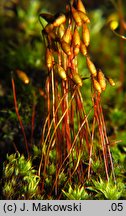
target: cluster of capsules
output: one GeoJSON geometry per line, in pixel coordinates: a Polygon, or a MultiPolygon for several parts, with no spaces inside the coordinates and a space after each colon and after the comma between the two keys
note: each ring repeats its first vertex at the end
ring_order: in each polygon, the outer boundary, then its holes
{"type": "Polygon", "coordinates": [[[113,87],[115,85],[114,81],[110,78],[105,77],[101,69],[97,70],[94,64],[91,60],[88,54],[88,47],[90,43],[90,34],[88,25],[90,21],[89,17],[88,17],[84,6],[81,0],[71,1],[70,5],[66,5],[66,13],[58,14],[57,15],[45,14],[43,13],[39,16],[43,18],[48,22],[44,28],[42,32],[44,36],[46,45],[46,65],[50,73],[52,70],[60,76],[62,80],[66,81],[69,79],[73,81],[77,85],[81,87],[83,83],[83,80],[79,74],[78,70],[77,61],[78,54],[81,52],[86,59],[86,63],[89,70],[91,79],[92,81],[93,87],[96,91],[100,93],[105,90],[106,86],[106,78],[113,87]]]}

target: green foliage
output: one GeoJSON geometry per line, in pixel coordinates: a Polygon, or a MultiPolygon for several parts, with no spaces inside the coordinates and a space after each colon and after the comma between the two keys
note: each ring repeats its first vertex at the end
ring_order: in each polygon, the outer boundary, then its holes
{"type": "Polygon", "coordinates": [[[68,192],[67,192],[63,190],[62,190],[66,197],[70,200],[84,200],[89,199],[89,195],[88,194],[85,190],[84,186],[77,186],[77,184],[74,188],[74,190],[71,186],[70,184],[69,187],[68,192]]]}
{"type": "MultiPolygon", "coordinates": [[[[3,14],[4,18],[3,23],[1,21],[0,25],[2,33],[2,35],[0,45],[1,49],[0,50],[0,60],[2,64],[2,66],[10,70],[15,70],[17,67],[23,70],[29,67],[32,68],[40,69],[42,64],[40,58],[43,49],[40,49],[40,43],[42,48],[42,46],[40,32],[40,27],[38,19],[38,12],[42,6],[41,2],[37,0],[33,1],[35,2],[27,1],[28,2],[23,4],[24,3],[19,3],[16,8],[17,14],[13,13],[13,11],[11,7],[13,8],[13,2],[10,2],[9,9],[5,11],[3,7],[3,14]],[[9,12],[12,12],[12,16],[10,18],[9,16],[9,12]],[[4,61],[4,60],[6,59],[6,65],[4,61]],[[2,53],[2,50],[4,50],[4,53],[2,53]],[[7,29],[6,27],[7,24],[7,29]]],[[[4,4],[8,7],[4,1],[3,6],[4,8],[4,4]]]]}
{"type": "Polygon", "coordinates": [[[36,158],[40,158],[41,154],[41,152],[40,148],[38,148],[35,144],[33,147],[33,158],[36,159],[36,158]]]}
{"type": "Polygon", "coordinates": [[[3,190],[3,196],[7,199],[23,199],[23,198],[27,199],[31,199],[35,197],[37,195],[38,191],[38,186],[40,179],[38,175],[36,174],[36,170],[33,169],[31,160],[26,160],[24,156],[22,156],[18,152],[17,154],[13,154],[9,156],[7,156],[7,161],[5,162],[4,163],[3,178],[4,180],[3,185],[4,183],[3,190]]]}
{"type": "Polygon", "coordinates": [[[93,196],[97,199],[117,200],[119,199],[124,195],[122,194],[126,194],[126,191],[125,184],[120,181],[115,184],[112,180],[106,181],[105,181],[100,178],[99,177],[99,181],[97,180],[92,180],[93,186],[88,187],[88,189],[96,193],[97,194],[93,196]]]}
{"type": "Polygon", "coordinates": [[[110,112],[110,116],[111,124],[113,124],[113,126],[118,127],[116,126],[120,127],[125,126],[126,118],[125,112],[122,108],[121,110],[117,108],[114,109],[110,112]]]}
{"type": "Polygon", "coordinates": [[[21,23],[22,27],[26,32],[27,35],[36,35],[37,32],[39,28],[38,17],[36,16],[37,12],[41,9],[40,8],[41,3],[37,0],[36,0],[32,2],[30,1],[29,0],[29,4],[27,8],[25,10],[23,7],[19,7],[18,12],[18,16],[21,23]]]}

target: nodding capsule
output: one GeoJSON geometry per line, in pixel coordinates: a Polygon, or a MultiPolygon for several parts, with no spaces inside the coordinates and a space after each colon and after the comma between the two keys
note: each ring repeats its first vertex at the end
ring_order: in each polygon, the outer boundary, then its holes
{"type": "Polygon", "coordinates": [[[72,79],[75,83],[76,84],[81,87],[83,84],[82,80],[79,74],[75,72],[72,74],[72,79]]]}
{"type": "Polygon", "coordinates": [[[77,25],[77,26],[81,26],[82,25],[82,21],[80,16],[79,15],[78,11],[72,6],[71,9],[73,17],[74,20],[77,25]]]}
{"type": "Polygon", "coordinates": [[[95,77],[97,76],[97,72],[96,68],[94,64],[87,55],[86,60],[86,62],[89,70],[92,76],[95,77]]]}
{"type": "Polygon", "coordinates": [[[46,65],[49,70],[51,70],[53,66],[54,59],[52,53],[52,52],[48,47],[46,50],[46,65]]]}
{"type": "Polygon", "coordinates": [[[54,66],[54,70],[57,71],[57,72],[61,79],[63,79],[65,82],[67,78],[66,73],[66,72],[63,67],[58,64],[57,64],[55,65],[54,66]]]}
{"type": "Polygon", "coordinates": [[[90,33],[88,28],[86,24],[83,24],[82,27],[82,37],[83,41],[86,46],[89,46],[90,40],[90,33]]]}
{"type": "Polygon", "coordinates": [[[74,56],[77,56],[80,51],[80,46],[78,44],[74,46],[73,49],[74,56]]]}
{"type": "Polygon", "coordinates": [[[102,71],[99,69],[98,72],[98,81],[100,85],[102,90],[105,91],[106,87],[106,82],[105,77],[102,71]]]}
{"type": "Polygon", "coordinates": [[[53,23],[53,26],[56,27],[57,27],[66,22],[66,18],[65,14],[60,14],[55,20],[53,23]]]}
{"type": "Polygon", "coordinates": [[[62,40],[61,41],[61,46],[62,50],[66,53],[65,54],[69,56],[70,54],[71,56],[71,49],[69,44],[62,40]]]}
{"type": "Polygon", "coordinates": [[[72,43],[74,46],[79,45],[80,47],[80,36],[78,31],[76,27],[73,34],[72,43]]]}
{"type": "Polygon", "coordinates": [[[102,92],[101,86],[100,86],[99,82],[95,79],[93,77],[92,82],[93,80],[93,85],[94,89],[100,93],[102,92]]]}
{"type": "Polygon", "coordinates": [[[81,41],[80,48],[81,53],[85,56],[87,55],[87,49],[84,43],[81,41]]]}
{"type": "Polygon", "coordinates": [[[78,31],[76,27],[73,34],[72,43],[74,56],[78,55],[78,54],[80,50],[80,44],[81,40],[80,42],[80,36],[78,31]]]}
{"type": "Polygon", "coordinates": [[[16,72],[19,78],[19,79],[23,81],[23,83],[28,84],[29,84],[30,80],[26,73],[24,71],[17,69],[16,72]]]}
{"type": "Polygon", "coordinates": [[[115,83],[113,79],[108,77],[107,78],[107,79],[109,83],[111,86],[115,86],[115,83]]]}
{"type": "Polygon", "coordinates": [[[83,12],[84,13],[86,13],[86,10],[81,0],[78,0],[77,3],[77,9],[83,12]]]}
{"type": "Polygon", "coordinates": [[[62,41],[63,39],[66,43],[70,43],[70,42],[72,38],[72,33],[69,27],[65,30],[64,36],[63,34],[62,41]]]}
{"type": "Polygon", "coordinates": [[[58,28],[58,37],[61,39],[63,36],[65,32],[65,28],[64,24],[61,24],[58,28]]]}
{"type": "Polygon", "coordinates": [[[90,23],[90,20],[86,14],[81,11],[77,10],[78,14],[81,19],[82,22],[86,23],[90,23]]]}

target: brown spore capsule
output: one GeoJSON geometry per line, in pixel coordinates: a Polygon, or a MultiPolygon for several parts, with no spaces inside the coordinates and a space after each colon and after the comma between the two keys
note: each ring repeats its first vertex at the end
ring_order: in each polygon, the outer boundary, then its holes
{"type": "Polygon", "coordinates": [[[111,78],[107,78],[108,81],[111,86],[115,86],[115,83],[113,79],[111,78]]]}
{"type": "Polygon", "coordinates": [[[52,52],[48,47],[46,50],[46,65],[49,70],[51,70],[53,66],[53,62],[54,58],[53,57],[52,52]]]}
{"type": "Polygon", "coordinates": [[[82,21],[77,10],[73,7],[71,7],[72,15],[73,15],[73,19],[74,19],[76,24],[78,25],[76,26],[81,26],[82,25],[82,21]]]}
{"type": "Polygon", "coordinates": [[[82,80],[79,74],[75,72],[72,74],[72,79],[77,85],[81,87],[83,84],[82,80]]]}
{"type": "Polygon", "coordinates": [[[65,14],[60,14],[55,20],[53,23],[53,26],[56,27],[57,27],[66,22],[66,18],[65,14]]]}
{"type": "Polygon", "coordinates": [[[81,41],[80,48],[81,53],[85,56],[87,55],[87,49],[84,43],[81,41]]]}
{"type": "Polygon", "coordinates": [[[72,44],[75,46],[78,45],[80,46],[80,36],[78,31],[76,27],[73,34],[72,44]]]}
{"type": "Polygon", "coordinates": [[[58,37],[61,39],[63,36],[65,32],[65,28],[64,24],[61,24],[58,28],[58,37]]]}
{"type": "Polygon", "coordinates": [[[65,82],[67,78],[66,73],[66,72],[63,67],[57,64],[55,65],[54,66],[54,70],[57,71],[57,72],[61,79],[63,79],[65,82]]]}
{"type": "Polygon", "coordinates": [[[62,50],[66,53],[64,54],[71,55],[71,49],[69,44],[62,40],[61,42],[61,46],[62,50]]]}
{"type": "Polygon", "coordinates": [[[82,27],[82,37],[83,41],[86,46],[89,46],[90,40],[90,34],[87,24],[83,24],[82,27]]]}
{"type": "Polygon", "coordinates": [[[78,14],[81,19],[82,22],[86,23],[90,23],[90,20],[86,14],[81,11],[77,10],[78,14]]]}
{"type": "Polygon", "coordinates": [[[105,91],[106,87],[106,82],[105,77],[102,71],[99,69],[98,72],[98,81],[100,85],[102,90],[105,91]]]}
{"type": "Polygon", "coordinates": [[[86,13],[86,10],[81,0],[78,0],[77,3],[77,9],[83,12],[84,13],[86,13]]]}
{"type": "Polygon", "coordinates": [[[73,49],[74,56],[77,56],[80,51],[80,46],[78,44],[74,46],[73,49]]]}
{"type": "Polygon", "coordinates": [[[70,43],[70,42],[72,38],[72,33],[69,27],[65,30],[64,36],[63,34],[62,41],[63,39],[66,43],[70,43]]]}
{"type": "Polygon", "coordinates": [[[19,79],[23,81],[23,83],[28,84],[29,84],[30,80],[26,73],[24,71],[17,69],[16,72],[19,78],[19,79]]]}
{"type": "Polygon", "coordinates": [[[99,82],[95,79],[93,77],[92,82],[93,80],[93,85],[94,89],[100,93],[102,92],[101,86],[100,86],[99,82]]]}
{"type": "Polygon", "coordinates": [[[89,70],[92,76],[95,77],[97,76],[97,72],[96,68],[94,64],[87,55],[86,60],[86,62],[89,70]]]}

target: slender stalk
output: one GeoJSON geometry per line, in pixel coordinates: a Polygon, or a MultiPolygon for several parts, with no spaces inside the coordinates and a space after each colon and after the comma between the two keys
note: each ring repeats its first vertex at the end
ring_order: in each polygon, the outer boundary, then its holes
{"type": "Polygon", "coordinates": [[[112,157],[110,149],[109,142],[107,135],[105,123],[103,114],[101,105],[100,104],[101,116],[103,125],[104,135],[105,136],[106,144],[107,148],[110,161],[110,163],[112,171],[114,181],[116,184],[116,179],[114,171],[113,160],[112,162],[112,157]]]}
{"type": "Polygon", "coordinates": [[[49,76],[46,81],[46,90],[47,98],[47,102],[48,116],[48,129],[50,126],[50,76],[49,76]]]}
{"type": "MultiPolygon", "coordinates": [[[[62,168],[71,154],[72,151],[75,145],[80,132],[81,132],[82,129],[86,121],[86,117],[87,119],[89,115],[92,110],[93,109],[91,109],[88,114],[83,121],[80,127],[79,128],[78,132],[77,132],[76,136],[75,136],[71,146],[71,148],[68,154],[64,160],[58,171],[58,173],[57,178],[58,178],[59,175],[62,168]]],[[[56,179],[54,183],[53,187],[54,189],[55,184],[57,180],[58,179],[56,179]]],[[[66,184],[68,181],[64,184],[66,185],[66,184]]]]}
{"type": "Polygon", "coordinates": [[[31,145],[32,147],[33,139],[34,132],[35,122],[35,118],[36,106],[35,97],[36,97],[34,92],[33,97],[32,113],[31,126],[31,145]]]}
{"type": "Polygon", "coordinates": [[[104,162],[106,174],[107,181],[109,181],[108,165],[107,152],[105,140],[104,135],[103,127],[101,119],[101,114],[99,109],[99,105],[100,101],[99,102],[100,98],[100,95],[98,95],[95,100],[96,100],[94,107],[96,121],[97,121],[99,131],[100,139],[102,147],[104,162]]]}
{"type": "Polygon", "coordinates": [[[23,134],[25,144],[27,153],[28,155],[28,159],[30,156],[29,151],[28,144],[26,136],[24,127],[19,113],[17,101],[16,94],[15,84],[13,76],[11,80],[12,82],[12,86],[14,101],[15,109],[17,117],[19,121],[20,126],[23,134]]]}
{"type": "Polygon", "coordinates": [[[92,160],[92,155],[93,147],[94,133],[96,121],[96,119],[94,116],[92,127],[92,131],[91,142],[90,147],[89,160],[88,173],[88,179],[90,179],[91,168],[92,160]]]}

